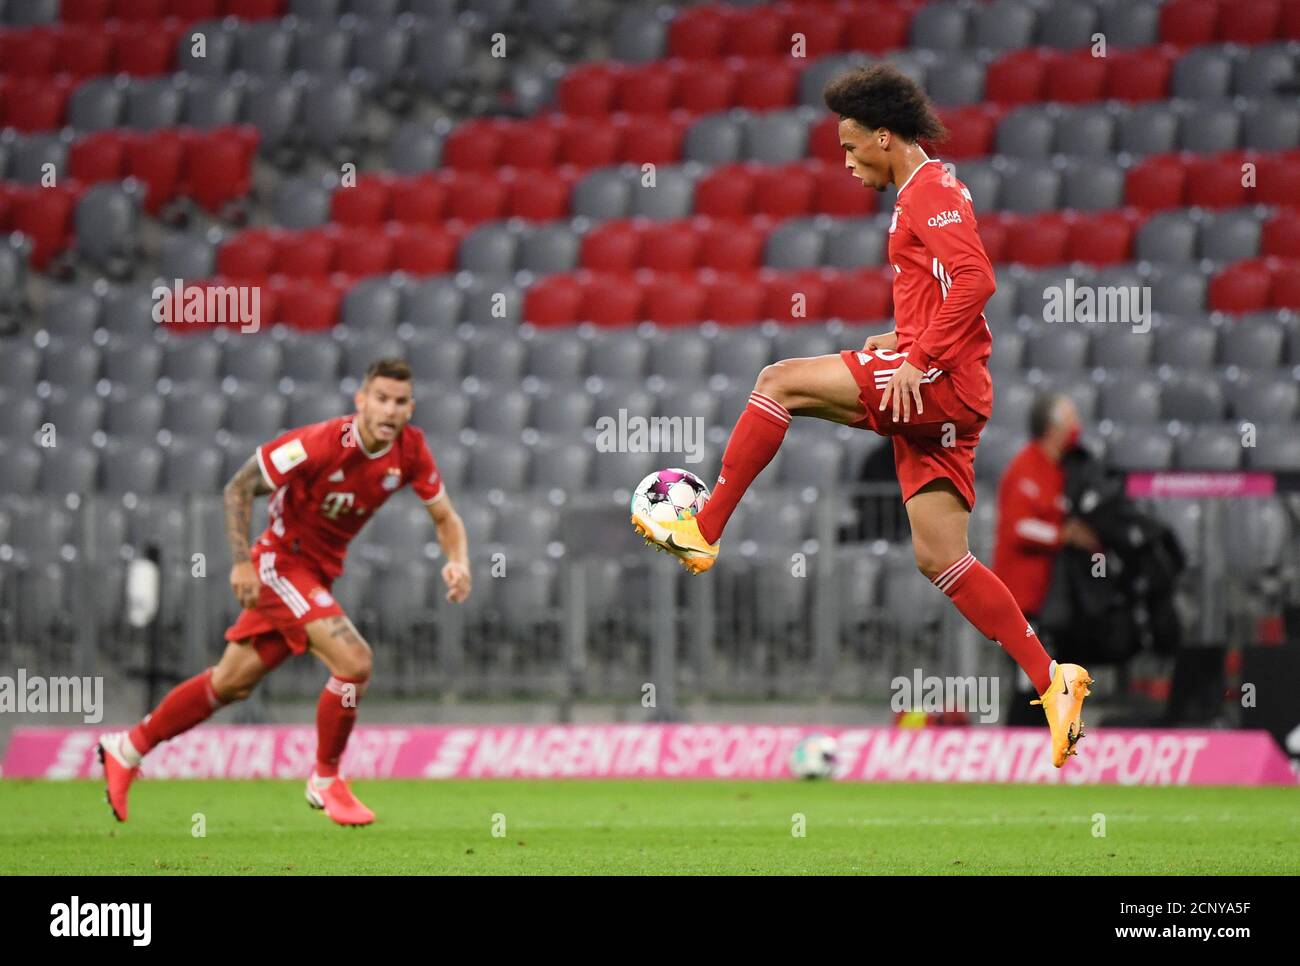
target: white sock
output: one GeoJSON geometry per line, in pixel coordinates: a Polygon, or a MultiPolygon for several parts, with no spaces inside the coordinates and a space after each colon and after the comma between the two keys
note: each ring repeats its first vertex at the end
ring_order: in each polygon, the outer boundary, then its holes
{"type": "Polygon", "coordinates": [[[1049,678],[1054,679],[1055,674],[1058,666],[1057,661],[1052,660],[1049,666],[1049,678]]]}
{"type": "Polygon", "coordinates": [[[118,732],[116,747],[117,756],[129,767],[133,768],[139,765],[143,757],[130,741],[129,732],[118,732]]]}
{"type": "Polygon", "coordinates": [[[326,788],[334,781],[334,777],[324,777],[320,776],[313,771],[311,779],[313,785],[319,788],[326,788]]]}

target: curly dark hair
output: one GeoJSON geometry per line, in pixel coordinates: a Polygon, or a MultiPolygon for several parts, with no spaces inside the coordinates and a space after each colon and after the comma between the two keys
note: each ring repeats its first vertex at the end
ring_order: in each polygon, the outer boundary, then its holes
{"type": "Polygon", "coordinates": [[[879,64],[853,70],[829,82],[824,89],[823,95],[826,106],[843,118],[851,118],[868,131],[884,128],[909,141],[922,139],[941,143],[948,134],[922,87],[891,64],[879,64]]]}

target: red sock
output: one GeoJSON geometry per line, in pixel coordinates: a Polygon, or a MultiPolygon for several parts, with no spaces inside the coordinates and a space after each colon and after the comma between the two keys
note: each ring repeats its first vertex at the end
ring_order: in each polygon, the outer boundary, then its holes
{"type": "Polygon", "coordinates": [[[697,517],[701,533],[710,543],[716,543],[735,508],[752,482],[771,460],[781,445],[791,417],[787,410],[769,397],[756,391],[751,393],[748,404],[736,423],[723,455],[720,473],[709,499],[697,517]]]}
{"type": "Polygon", "coordinates": [[[211,685],[212,667],[178,685],[167,694],[154,711],[128,732],[130,742],[142,756],[159,743],[181,734],[210,717],[213,712],[224,703],[218,697],[211,685]]]}
{"type": "Polygon", "coordinates": [[[943,571],[933,582],[950,597],[957,608],[970,623],[986,637],[1000,644],[1025,672],[1039,694],[1046,692],[1051,684],[1050,668],[1051,660],[1005,584],[972,555],[968,553],[943,571]]]}
{"type": "Polygon", "coordinates": [[[318,745],[316,773],[321,778],[335,777],[338,773],[339,762],[344,751],[357,716],[357,708],[367,678],[352,679],[331,676],[321,693],[317,710],[318,745]]]}

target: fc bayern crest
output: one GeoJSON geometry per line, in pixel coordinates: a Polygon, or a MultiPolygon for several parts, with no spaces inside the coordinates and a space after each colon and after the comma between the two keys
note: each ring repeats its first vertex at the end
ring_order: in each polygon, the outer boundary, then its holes
{"type": "Polygon", "coordinates": [[[389,468],[381,483],[382,488],[386,491],[392,491],[398,488],[401,483],[401,471],[396,468],[389,468]]]}
{"type": "Polygon", "coordinates": [[[316,587],[312,592],[312,599],[318,607],[327,607],[333,604],[333,597],[322,587],[316,587]]]}

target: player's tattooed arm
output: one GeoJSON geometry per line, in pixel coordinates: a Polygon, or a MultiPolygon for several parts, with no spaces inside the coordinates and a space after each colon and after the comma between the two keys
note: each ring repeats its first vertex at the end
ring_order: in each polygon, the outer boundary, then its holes
{"type": "Polygon", "coordinates": [[[254,497],[268,494],[272,491],[263,476],[255,455],[239,469],[225,486],[223,492],[226,532],[234,563],[246,562],[250,560],[249,534],[254,497]]]}

